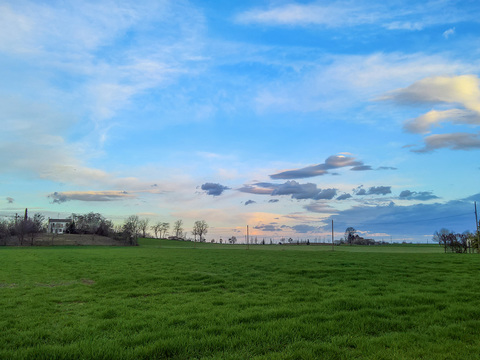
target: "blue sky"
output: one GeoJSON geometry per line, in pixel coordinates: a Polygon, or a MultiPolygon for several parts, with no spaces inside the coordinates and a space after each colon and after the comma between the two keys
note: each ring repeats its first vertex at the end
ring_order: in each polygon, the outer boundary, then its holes
{"type": "Polygon", "coordinates": [[[12,214],[26,208],[53,217],[96,211],[117,222],[134,213],[153,222],[183,220],[189,232],[195,220],[207,220],[210,238],[242,236],[247,223],[258,238],[320,238],[328,236],[332,218],[339,234],[351,225],[367,237],[424,242],[443,226],[457,231],[474,230],[473,201],[480,201],[479,177],[480,123],[480,4],[476,1],[254,1],[5,1],[0,1],[0,214],[12,214]]]}

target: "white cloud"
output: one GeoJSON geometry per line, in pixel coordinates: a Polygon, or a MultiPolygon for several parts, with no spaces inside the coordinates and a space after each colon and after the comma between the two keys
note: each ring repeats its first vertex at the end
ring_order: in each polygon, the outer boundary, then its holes
{"type": "Polygon", "coordinates": [[[395,90],[384,96],[381,100],[390,100],[402,104],[436,104],[440,103],[455,104],[459,104],[471,111],[480,112],[480,83],[479,78],[475,75],[463,75],[459,76],[440,76],[428,77],[415,82],[411,85],[405,88],[395,90]]]}
{"type": "Polygon", "coordinates": [[[455,34],[455,27],[451,28],[443,32],[443,34],[442,34],[445,39],[447,39],[451,36],[455,34]]]}
{"type": "MultiPolygon", "coordinates": [[[[462,75],[460,76],[442,76],[428,77],[415,82],[407,87],[392,91],[385,95],[382,99],[389,100],[401,105],[423,105],[445,107],[451,107],[445,110],[432,110],[418,117],[405,122],[404,129],[409,132],[416,133],[430,133],[434,127],[438,127],[441,123],[449,123],[457,125],[480,125],[480,79],[475,75],[462,75]]],[[[449,148],[453,150],[471,150],[479,147],[478,135],[462,132],[445,134],[436,134],[425,137],[425,148],[413,150],[415,152],[429,152],[441,148],[449,148]]]]}
{"type": "Polygon", "coordinates": [[[458,109],[440,110],[432,110],[414,119],[406,121],[404,125],[405,130],[412,133],[426,133],[430,132],[432,127],[437,126],[444,122],[451,122],[457,124],[465,124],[480,125],[480,113],[458,109]]]}
{"type": "Polygon", "coordinates": [[[346,25],[350,25],[370,23],[374,21],[378,15],[374,13],[366,13],[364,9],[352,6],[341,6],[340,4],[324,5],[314,3],[305,5],[295,4],[288,4],[268,9],[252,9],[238,15],[235,19],[240,23],[248,24],[251,23],[259,23],[269,25],[323,25],[329,27],[338,27],[346,25]]]}
{"type": "Polygon", "coordinates": [[[449,24],[462,21],[479,21],[474,12],[475,4],[470,10],[465,10],[448,1],[430,1],[426,3],[405,4],[404,2],[384,2],[340,1],[324,2],[317,1],[307,4],[301,4],[293,2],[267,8],[255,8],[236,15],[236,22],[244,24],[259,24],[271,26],[324,26],[330,28],[365,25],[374,25],[390,30],[397,30],[418,31],[430,26],[441,24],[449,24]]]}

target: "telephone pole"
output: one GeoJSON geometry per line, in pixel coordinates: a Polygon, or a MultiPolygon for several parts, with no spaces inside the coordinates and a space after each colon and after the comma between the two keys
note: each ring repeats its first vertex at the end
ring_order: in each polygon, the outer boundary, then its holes
{"type": "Polygon", "coordinates": [[[332,222],[332,251],[334,251],[334,228],[333,219],[332,222]]]}
{"type": "Polygon", "coordinates": [[[476,202],[474,203],[475,205],[475,213],[476,225],[476,229],[478,233],[479,228],[479,224],[477,215],[477,211],[476,202]]]}
{"type": "Polygon", "coordinates": [[[247,245],[247,251],[249,248],[249,227],[247,224],[247,235],[246,239],[247,245]]]}

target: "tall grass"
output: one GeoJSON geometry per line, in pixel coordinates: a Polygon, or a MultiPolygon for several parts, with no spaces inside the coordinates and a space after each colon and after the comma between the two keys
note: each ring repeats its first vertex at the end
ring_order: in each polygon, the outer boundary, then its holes
{"type": "Polygon", "coordinates": [[[450,358],[476,359],[480,353],[480,257],[473,254],[436,254],[437,247],[391,247],[388,253],[371,248],[341,247],[332,252],[323,247],[252,246],[248,252],[244,246],[198,245],[171,241],[143,240],[140,247],[118,248],[99,247],[51,248],[0,248],[0,358],[17,359],[61,359],[84,358],[111,359],[171,358],[186,359],[282,359],[305,358],[445,359],[450,358]]]}

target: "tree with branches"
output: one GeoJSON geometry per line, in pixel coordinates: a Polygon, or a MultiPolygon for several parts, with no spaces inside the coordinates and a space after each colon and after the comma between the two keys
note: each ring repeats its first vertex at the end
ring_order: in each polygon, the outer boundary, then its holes
{"type": "Polygon", "coordinates": [[[173,227],[173,231],[174,233],[176,238],[181,238],[183,234],[183,221],[181,220],[176,220],[173,227]]]}
{"type": "Polygon", "coordinates": [[[208,230],[208,226],[209,227],[205,220],[198,220],[200,221],[195,221],[192,233],[194,236],[194,241],[196,241],[196,237],[198,234],[199,238],[199,242],[202,242],[203,236],[203,235],[207,234],[208,230]]]}

